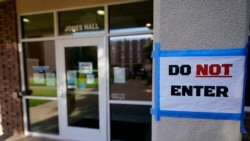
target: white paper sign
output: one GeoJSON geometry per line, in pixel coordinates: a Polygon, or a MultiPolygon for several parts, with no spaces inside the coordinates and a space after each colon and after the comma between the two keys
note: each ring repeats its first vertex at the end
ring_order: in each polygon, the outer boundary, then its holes
{"type": "Polygon", "coordinates": [[[115,67],[113,68],[114,74],[114,83],[125,83],[126,82],[125,75],[125,68],[121,67],[115,67]]]}
{"type": "Polygon", "coordinates": [[[49,86],[56,86],[56,77],[55,73],[48,73],[50,72],[46,73],[46,85],[49,86]]]}
{"type": "Polygon", "coordinates": [[[84,73],[85,74],[94,72],[93,71],[93,66],[92,62],[79,62],[79,73],[84,73]]]}
{"type": "Polygon", "coordinates": [[[43,73],[33,73],[33,80],[34,84],[45,84],[45,78],[43,73]]]}
{"type": "Polygon", "coordinates": [[[77,86],[77,71],[75,70],[68,70],[67,73],[67,88],[76,88],[77,86]]]}
{"type": "Polygon", "coordinates": [[[87,80],[86,81],[87,84],[94,84],[95,83],[95,79],[94,74],[87,74],[86,77],[87,80]]]}
{"type": "Polygon", "coordinates": [[[175,111],[200,112],[232,113],[241,113],[242,98],[243,96],[244,67],[245,57],[243,56],[214,56],[212,57],[164,57],[160,58],[160,110],[175,111]]]}

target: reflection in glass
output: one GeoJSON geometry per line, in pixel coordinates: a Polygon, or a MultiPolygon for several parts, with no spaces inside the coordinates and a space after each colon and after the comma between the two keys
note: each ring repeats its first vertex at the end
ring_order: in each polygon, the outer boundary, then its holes
{"type": "Polygon", "coordinates": [[[127,32],[133,32],[144,31],[148,31],[153,29],[153,1],[151,0],[147,1],[145,1],[133,3],[117,5],[110,6],[109,9],[109,23],[110,33],[127,32]]]}
{"type": "Polygon", "coordinates": [[[32,15],[22,16],[21,18],[22,34],[22,38],[32,38],[45,37],[49,37],[54,36],[54,24],[53,13],[50,13],[46,14],[32,15]]]}
{"type": "Polygon", "coordinates": [[[29,131],[41,133],[58,134],[59,134],[58,123],[58,112],[57,101],[41,100],[29,99],[28,101],[27,99],[28,109],[28,116],[29,122],[28,127],[29,125],[29,131]]]}
{"type": "Polygon", "coordinates": [[[88,34],[91,33],[100,33],[104,31],[104,7],[97,7],[95,8],[82,9],[67,11],[60,12],[58,13],[59,23],[59,35],[72,35],[82,34],[87,32],[88,34]]]}
{"type": "Polygon", "coordinates": [[[128,141],[132,140],[139,141],[150,141],[151,139],[151,116],[149,111],[150,111],[151,106],[139,105],[128,105],[116,104],[112,104],[110,105],[111,129],[111,139],[114,140],[124,140],[128,141]]]}
{"type": "Polygon", "coordinates": [[[68,110],[67,108],[68,116],[68,125],[71,126],[78,127],[95,128],[99,128],[99,119],[98,86],[98,75],[97,46],[86,46],[84,47],[65,47],[65,58],[67,78],[67,102],[68,110]]]}
{"type": "Polygon", "coordinates": [[[152,85],[152,61],[151,57],[152,45],[153,41],[152,40],[152,34],[147,34],[145,35],[124,36],[118,37],[110,37],[109,58],[110,56],[110,99],[115,100],[136,100],[151,101],[152,85]]]}
{"type": "Polygon", "coordinates": [[[26,95],[39,96],[57,97],[56,80],[56,73],[55,52],[55,48],[54,41],[44,41],[42,42],[28,42],[23,44],[24,48],[24,57],[26,69],[25,68],[26,74],[26,78],[27,88],[26,95]]]}

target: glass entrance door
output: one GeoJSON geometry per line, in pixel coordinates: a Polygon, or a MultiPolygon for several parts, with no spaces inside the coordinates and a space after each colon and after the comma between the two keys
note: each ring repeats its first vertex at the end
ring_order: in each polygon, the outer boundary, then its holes
{"type": "Polygon", "coordinates": [[[84,141],[103,141],[107,140],[106,107],[106,85],[105,81],[106,75],[105,71],[104,42],[104,37],[96,37],[94,38],[82,38],[76,39],[62,40],[58,41],[57,49],[56,54],[57,52],[58,75],[58,87],[59,117],[59,121],[60,133],[63,138],[68,139],[72,139],[84,141]]]}

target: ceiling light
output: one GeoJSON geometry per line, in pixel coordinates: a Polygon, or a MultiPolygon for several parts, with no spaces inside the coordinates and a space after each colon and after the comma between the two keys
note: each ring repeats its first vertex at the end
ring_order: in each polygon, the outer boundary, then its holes
{"type": "Polygon", "coordinates": [[[153,25],[151,23],[147,23],[146,26],[147,27],[151,27],[153,25]]]}
{"type": "Polygon", "coordinates": [[[97,14],[100,15],[104,15],[105,14],[104,10],[97,10],[97,14]]]}
{"type": "Polygon", "coordinates": [[[23,22],[27,23],[31,21],[30,20],[26,18],[23,18],[23,22]]]}

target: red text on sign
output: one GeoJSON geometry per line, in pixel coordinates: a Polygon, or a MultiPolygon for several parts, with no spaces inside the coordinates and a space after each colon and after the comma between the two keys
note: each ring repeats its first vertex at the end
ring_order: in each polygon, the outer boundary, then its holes
{"type": "Polygon", "coordinates": [[[196,77],[233,77],[230,74],[230,69],[232,68],[233,64],[197,64],[196,69],[196,77]]]}

